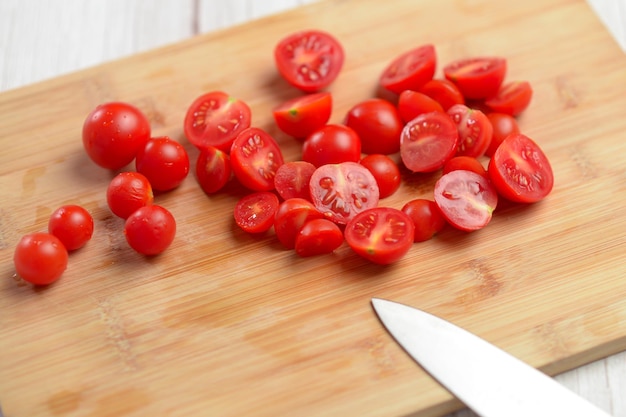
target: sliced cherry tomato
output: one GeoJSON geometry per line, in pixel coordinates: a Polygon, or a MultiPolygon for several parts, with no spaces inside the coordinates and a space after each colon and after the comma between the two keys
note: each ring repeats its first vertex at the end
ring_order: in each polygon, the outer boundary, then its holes
{"type": "Polygon", "coordinates": [[[83,125],[82,135],[83,145],[89,157],[98,165],[107,169],[116,170],[120,169],[132,162],[140,148],[149,140],[151,131],[149,122],[145,115],[137,108],[127,103],[119,102],[111,102],[97,106],[87,117],[83,125]]]}
{"type": "Polygon", "coordinates": [[[299,256],[306,257],[327,254],[332,252],[341,246],[344,240],[343,233],[337,224],[327,219],[314,219],[307,222],[298,233],[295,244],[295,251],[299,256]]]}
{"type": "Polygon", "coordinates": [[[396,107],[388,101],[380,98],[372,98],[363,101],[352,107],[348,112],[345,119],[345,124],[356,132],[360,139],[362,152],[368,154],[391,154],[399,152],[400,142],[400,134],[403,127],[403,123],[396,107]]]}
{"type": "Polygon", "coordinates": [[[288,83],[305,92],[316,92],[326,87],[336,79],[343,65],[344,59],[344,50],[339,41],[329,33],[317,30],[305,30],[293,33],[281,40],[276,46],[274,52],[275,62],[279,73],[288,83]]]}
{"type": "Polygon", "coordinates": [[[458,87],[453,83],[446,79],[433,79],[422,86],[419,91],[420,92],[428,96],[439,103],[442,107],[444,111],[446,111],[455,104],[465,104],[465,99],[458,87]]]}
{"type": "Polygon", "coordinates": [[[439,102],[423,93],[410,90],[405,90],[400,94],[397,105],[399,114],[404,123],[407,123],[419,115],[425,113],[436,111],[444,112],[443,108],[439,102]]]}
{"type": "Polygon", "coordinates": [[[505,77],[507,65],[505,59],[500,57],[474,57],[470,58],[460,59],[450,63],[443,68],[444,76],[455,84],[466,99],[484,99],[496,95],[505,77]]]}
{"type": "Polygon", "coordinates": [[[81,248],[91,239],[94,229],[94,220],[90,213],[82,206],[69,204],[62,206],[56,209],[49,218],[48,227],[48,232],[58,238],[69,252],[81,248]]]}
{"type": "Polygon", "coordinates": [[[267,231],[273,226],[275,215],[279,205],[278,197],[274,193],[267,191],[262,191],[249,194],[241,198],[236,204],[234,210],[234,216],[236,224],[243,230],[249,233],[262,233],[267,231]]]}
{"type": "Polygon", "coordinates": [[[274,223],[274,230],[278,240],[282,245],[288,249],[294,249],[297,236],[304,225],[311,220],[324,218],[324,215],[315,207],[311,201],[301,198],[291,198],[281,202],[275,214],[274,223]]]}
{"type": "Polygon", "coordinates": [[[488,147],[492,139],[493,129],[491,123],[485,114],[479,110],[472,109],[462,104],[458,104],[449,108],[447,112],[448,114],[456,124],[459,134],[459,140],[457,148],[457,154],[462,155],[471,156],[477,158],[483,155],[488,147]]]}
{"type": "Polygon", "coordinates": [[[339,164],[332,164],[324,165],[316,169],[311,178],[310,183],[311,198],[316,208],[329,219],[339,224],[345,224],[360,212],[378,205],[379,197],[379,190],[376,180],[369,170],[360,164],[352,162],[344,162],[339,164]]]}
{"type": "Polygon", "coordinates": [[[372,174],[376,180],[379,188],[379,198],[385,198],[395,193],[400,186],[401,182],[401,174],[398,165],[389,156],[381,154],[372,154],[364,157],[360,162],[360,164],[366,167],[372,174]]]}
{"type": "Polygon", "coordinates": [[[222,91],[213,91],[202,95],[195,99],[187,110],[184,122],[184,133],[190,143],[199,149],[209,146],[215,147],[226,153],[230,152],[231,145],[239,133],[251,125],[251,111],[249,107],[244,101],[232,97],[222,91]]]}
{"type": "Polygon", "coordinates": [[[522,134],[510,134],[496,150],[488,165],[488,173],[499,194],[505,198],[514,202],[529,203],[540,201],[550,193],[553,187],[554,178],[552,169],[549,161],[542,149],[530,138],[522,134]]]}
{"type": "Polygon", "coordinates": [[[379,81],[381,86],[385,89],[397,94],[405,90],[418,90],[420,87],[433,78],[436,67],[436,52],[434,46],[430,44],[426,44],[405,52],[393,59],[390,64],[386,67],[382,73],[379,81]]]}
{"type": "Polygon", "coordinates": [[[491,122],[493,130],[492,139],[489,146],[485,152],[485,155],[491,157],[497,148],[508,135],[515,133],[520,133],[520,129],[516,119],[512,116],[504,113],[488,113],[487,117],[491,122]]]}
{"type": "Polygon", "coordinates": [[[356,162],[360,161],[362,148],[360,139],[356,132],[351,128],[347,126],[335,124],[328,124],[317,130],[307,137],[303,144],[302,159],[318,167],[327,164],[333,164],[350,161],[351,162],[356,162]]]}
{"type": "Polygon", "coordinates": [[[130,247],[139,253],[150,256],[159,254],[166,250],[174,240],[176,232],[176,222],[174,217],[168,210],[161,206],[157,205],[148,205],[140,208],[131,214],[126,220],[124,228],[124,233],[127,241],[130,247]]]}
{"type": "Polygon", "coordinates": [[[310,200],[310,192],[309,183],[312,175],[316,168],[313,164],[305,161],[291,161],[285,163],[278,168],[274,179],[275,189],[283,200],[294,198],[302,198],[310,200]]]}
{"type": "Polygon", "coordinates": [[[147,177],[154,191],[169,191],[179,186],[188,175],[190,166],[189,158],[186,150],[180,143],[168,137],[151,138],[138,152],[135,160],[136,170],[147,177]]]}
{"type": "Polygon", "coordinates": [[[199,151],[195,169],[196,173],[196,178],[203,191],[208,194],[213,194],[220,190],[227,184],[231,177],[232,171],[230,160],[228,154],[212,146],[208,146],[199,151]]]}
{"type": "Polygon", "coordinates": [[[414,241],[414,224],[410,217],[400,210],[388,207],[374,207],[359,213],[347,224],[344,233],[345,239],[348,244],[356,253],[372,262],[384,265],[393,263],[399,260],[409,251],[414,241]]]}
{"type": "Polygon", "coordinates": [[[110,209],[113,214],[124,219],[128,218],[132,213],[142,207],[153,203],[154,197],[151,185],[149,181],[144,175],[137,172],[122,172],[114,177],[109,184],[107,191],[107,202],[110,209]]]}
{"type": "Polygon", "coordinates": [[[332,111],[332,95],[328,92],[320,92],[297,97],[287,101],[276,107],[273,111],[274,120],[281,131],[296,138],[305,138],[314,131],[320,128],[326,124],[330,118],[332,111]]]}
{"type": "Polygon", "coordinates": [[[490,222],[498,201],[498,195],[494,187],[488,179],[472,171],[454,170],[442,176],[435,185],[434,194],[435,201],[444,216],[451,225],[463,231],[474,231],[482,228],[490,222]]]}
{"type": "Polygon", "coordinates": [[[283,156],[280,147],[273,137],[263,130],[259,128],[250,127],[239,134],[233,143],[230,153],[231,164],[233,172],[240,183],[249,189],[255,191],[269,191],[274,189],[274,178],[277,170],[284,162],[283,156]]]}
{"type": "Polygon", "coordinates": [[[446,161],[454,155],[457,149],[458,139],[458,131],[457,127],[448,114],[440,112],[432,112],[419,115],[404,127],[401,137],[401,147],[400,152],[403,163],[410,170],[414,172],[432,172],[443,167],[446,161]]]}
{"type": "Polygon", "coordinates": [[[487,170],[483,167],[482,163],[476,158],[471,156],[464,155],[460,155],[452,158],[445,163],[443,168],[442,173],[445,174],[455,170],[465,170],[474,172],[486,178],[488,178],[487,170]]]}
{"type": "Polygon", "coordinates": [[[402,207],[402,211],[409,216],[415,225],[414,238],[414,242],[422,242],[431,239],[435,234],[441,232],[447,223],[436,203],[430,200],[418,198],[408,202],[402,207]]]}
{"type": "Polygon", "coordinates": [[[47,285],[52,283],[59,279],[67,267],[68,259],[68,254],[67,250],[61,241],[55,236],[49,233],[36,232],[22,236],[15,248],[14,255],[14,264],[17,275],[26,281],[36,285],[47,285]]]}
{"type": "Polygon", "coordinates": [[[489,98],[485,101],[485,105],[495,112],[504,113],[514,116],[518,115],[528,107],[532,98],[533,92],[532,88],[529,82],[525,81],[516,81],[506,83],[501,87],[495,96],[489,98]]]}

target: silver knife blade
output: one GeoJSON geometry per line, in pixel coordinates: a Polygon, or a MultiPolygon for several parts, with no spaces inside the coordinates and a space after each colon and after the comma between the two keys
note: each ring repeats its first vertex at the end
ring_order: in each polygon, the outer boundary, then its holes
{"type": "Polygon", "coordinates": [[[467,406],[482,417],[552,417],[556,416],[581,417],[611,417],[607,413],[566,388],[547,375],[477,336],[447,321],[424,311],[402,304],[378,298],[372,298],[372,304],[380,320],[395,339],[430,375],[467,406]]]}

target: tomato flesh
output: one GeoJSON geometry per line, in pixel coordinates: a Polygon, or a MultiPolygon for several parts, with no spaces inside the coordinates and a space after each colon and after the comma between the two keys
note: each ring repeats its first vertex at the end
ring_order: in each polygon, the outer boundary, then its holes
{"type": "Polygon", "coordinates": [[[270,191],[275,188],[274,179],[277,170],[284,162],[282,152],[278,144],[273,137],[263,130],[259,128],[250,127],[239,134],[233,143],[230,153],[230,157],[232,169],[235,176],[243,186],[254,191],[270,191]]]}
{"type": "Polygon", "coordinates": [[[477,158],[483,155],[489,146],[492,139],[493,131],[491,123],[485,114],[479,110],[472,109],[463,104],[458,104],[449,108],[447,112],[455,123],[456,123],[459,135],[459,140],[457,148],[457,154],[469,156],[477,158]]]}
{"type": "Polygon", "coordinates": [[[275,214],[279,205],[278,197],[274,193],[266,191],[250,193],[242,198],[235,204],[234,214],[235,222],[241,229],[249,233],[260,233],[265,232],[273,226],[275,214]]]}
{"type": "Polygon", "coordinates": [[[291,198],[299,198],[310,199],[310,192],[309,183],[312,175],[316,168],[313,164],[305,161],[291,161],[285,163],[278,168],[274,179],[275,189],[283,200],[291,198]]]}

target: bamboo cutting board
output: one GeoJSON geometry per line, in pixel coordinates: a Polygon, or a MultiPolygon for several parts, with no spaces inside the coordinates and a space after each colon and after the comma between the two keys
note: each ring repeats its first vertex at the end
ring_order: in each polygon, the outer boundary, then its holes
{"type": "MultiPolygon", "coordinates": [[[[0,403],[6,416],[186,416],[293,415],[440,416],[461,405],[414,364],[381,327],[368,302],[375,295],[426,309],[463,326],[552,375],[626,348],[626,282],[624,276],[626,179],[625,160],[626,58],[582,0],[531,0],[513,5],[495,1],[343,1],[323,2],[0,95],[0,277],[0,403]],[[470,235],[448,229],[431,241],[415,245],[405,260],[388,267],[372,266],[343,247],[331,256],[303,259],[281,248],[271,233],[258,237],[247,236],[233,224],[231,211],[243,191],[235,186],[208,198],[190,176],[178,190],[155,197],[178,218],[178,235],[171,249],[157,258],[145,258],[130,251],[121,232],[122,222],[110,214],[103,194],[113,174],[91,164],[81,147],[80,132],[85,115],[102,101],[123,100],[136,104],[149,115],[155,135],[168,135],[185,143],[193,161],[198,154],[181,134],[185,108],[202,92],[219,89],[245,100],[253,110],[253,124],[269,130],[281,143],[287,160],[299,159],[300,143],[279,133],[272,123],[271,108],[297,93],[278,77],[272,61],[272,46],[288,32],[311,27],[329,30],[343,43],[347,56],[344,70],[331,88],[334,98],[333,122],[340,122],[351,105],[374,94],[377,77],[391,58],[410,48],[427,42],[435,44],[441,64],[463,56],[502,55],[509,60],[509,79],[529,79],[535,90],[534,101],[519,121],[523,131],[541,144],[554,165],[555,191],[543,202],[529,206],[501,203],[490,226],[470,235]],[[13,248],[23,233],[44,230],[51,211],[65,203],[81,204],[91,211],[97,224],[94,238],[86,247],[71,255],[68,269],[60,281],[46,289],[35,289],[15,278],[12,262],[13,248]]],[[[435,176],[414,177],[383,204],[399,208],[412,197],[430,197],[435,176]]]]}

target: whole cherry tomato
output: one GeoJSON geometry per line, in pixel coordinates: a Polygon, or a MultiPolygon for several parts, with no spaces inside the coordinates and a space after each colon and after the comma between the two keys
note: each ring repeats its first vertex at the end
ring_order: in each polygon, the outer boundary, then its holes
{"type": "Polygon", "coordinates": [[[48,232],[56,237],[61,241],[68,251],[72,251],[80,248],[86,244],[92,237],[94,229],[94,222],[90,213],[84,207],[77,205],[65,205],[56,209],[49,218],[48,227],[48,232]]]}
{"type": "Polygon", "coordinates": [[[176,232],[176,223],[175,219],[171,213],[163,207],[158,205],[149,205],[140,208],[131,214],[126,220],[124,228],[124,233],[129,246],[139,253],[150,256],[159,254],[166,250],[174,240],[176,232]]]}
{"type": "Polygon", "coordinates": [[[417,198],[409,201],[400,209],[411,218],[415,226],[414,235],[414,242],[421,242],[431,239],[435,234],[440,232],[444,228],[447,223],[436,203],[433,201],[421,198],[417,198]]]}
{"type": "Polygon", "coordinates": [[[159,191],[169,191],[179,186],[188,175],[190,166],[189,158],[186,150],[180,143],[168,137],[151,138],[137,154],[135,162],[137,172],[143,174],[149,181],[153,189],[159,191]]]}
{"type": "Polygon", "coordinates": [[[52,283],[59,279],[67,267],[68,259],[68,254],[67,250],[61,241],[55,236],[49,233],[36,232],[22,236],[15,248],[14,255],[14,264],[17,275],[26,281],[36,285],[47,285],[52,283]]]}
{"type": "Polygon", "coordinates": [[[376,180],[379,188],[379,198],[385,198],[395,193],[400,186],[402,178],[399,168],[395,161],[386,155],[380,154],[371,154],[364,157],[360,162],[360,164],[366,167],[372,174],[376,180]]]}
{"type": "Polygon", "coordinates": [[[134,211],[144,206],[152,204],[154,197],[151,185],[147,178],[142,173],[132,172],[124,172],[120,173],[113,178],[109,184],[107,190],[107,202],[110,209],[115,215],[124,219],[128,218],[134,211]]]}
{"type": "Polygon", "coordinates": [[[404,125],[396,107],[388,101],[380,98],[371,98],[356,104],[349,110],[345,118],[345,124],[354,130],[360,139],[362,152],[368,154],[392,154],[398,152],[400,147],[400,135],[404,125]]]}
{"type": "Polygon", "coordinates": [[[361,140],[355,131],[351,128],[347,126],[335,124],[329,124],[315,131],[307,137],[303,144],[302,159],[318,167],[327,164],[334,164],[344,162],[358,162],[361,157],[361,140]]]}

